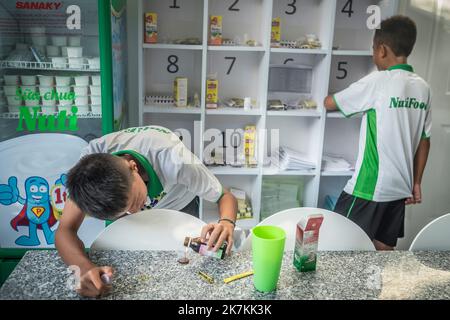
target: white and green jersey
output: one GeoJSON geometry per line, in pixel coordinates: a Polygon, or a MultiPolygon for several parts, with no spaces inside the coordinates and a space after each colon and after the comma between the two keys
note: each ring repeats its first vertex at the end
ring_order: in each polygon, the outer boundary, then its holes
{"type": "Polygon", "coordinates": [[[129,154],[135,157],[148,174],[149,180],[147,187],[151,207],[181,210],[197,196],[211,202],[218,202],[223,193],[222,186],[216,177],[202,164],[200,160],[187,149],[175,133],[166,128],[158,126],[148,126],[125,129],[121,131],[112,133],[91,141],[81,154],[83,155],[98,153],[108,153],[118,155],[129,154]]]}
{"type": "Polygon", "coordinates": [[[410,65],[403,64],[394,66],[385,71],[374,72],[355,83],[346,89],[334,95],[335,102],[341,112],[347,117],[364,112],[360,135],[359,152],[354,174],[343,190],[347,193],[366,200],[381,202],[387,202],[407,198],[412,196],[414,159],[420,140],[430,138],[431,132],[431,95],[429,85],[415,73],[410,65]]]}

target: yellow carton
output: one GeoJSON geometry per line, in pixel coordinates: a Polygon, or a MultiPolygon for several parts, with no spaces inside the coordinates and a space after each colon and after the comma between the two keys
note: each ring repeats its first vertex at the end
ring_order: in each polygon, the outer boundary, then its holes
{"type": "Polygon", "coordinates": [[[278,17],[272,19],[271,39],[271,46],[274,47],[278,47],[280,46],[281,38],[281,21],[280,17],[278,17]]]}
{"type": "Polygon", "coordinates": [[[145,23],[144,38],[144,42],[147,43],[157,43],[157,14],[155,13],[146,13],[144,19],[145,23]]]}
{"type": "Polygon", "coordinates": [[[207,88],[206,101],[206,108],[209,109],[216,109],[218,106],[218,80],[214,79],[208,79],[206,84],[207,88]]]}
{"type": "Polygon", "coordinates": [[[210,39],[209,44],[212,45],[222,45],[222,16],[211,16],[210,19],[210,39]]]}
{"type": "Polygon", "coordinates": [[[188,79],[185,77],[176,77],[174,81],[174,102],[177,107],[185,107],[187,106],[188,96],[188,79]]]}
{"type": "Polygon", "coordinates": [[[247,167],[256,167],[257,165],[256,152],[256,126],[252,125],[245,127],[244,136],[244,143],[246,162],[247,167]]]}

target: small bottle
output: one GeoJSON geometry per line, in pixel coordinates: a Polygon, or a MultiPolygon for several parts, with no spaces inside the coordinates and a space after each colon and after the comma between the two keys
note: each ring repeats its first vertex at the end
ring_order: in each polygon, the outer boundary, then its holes
{"type": "Polygon", "coordinates": [[[207,249],[207,244],[203,242],[198,238],[185,237],[184,244],[185,247],[189,247],[190,248],[194,251],[204,256],[208,256],[220,259],[224,259],[227,247],[227,243],[225,241],[219,249],[215,253],[212,249],[210,250],[207,249]]]}

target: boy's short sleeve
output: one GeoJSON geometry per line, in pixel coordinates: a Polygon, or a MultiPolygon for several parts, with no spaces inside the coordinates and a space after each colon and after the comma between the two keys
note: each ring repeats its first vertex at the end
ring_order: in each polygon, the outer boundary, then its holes
{"type": "Polygon", "coordinates": [[[189,150],[181,142],[163,155],[161,153],[160,157],[164,157],[167,169],[170,167],[170,172],[166,173],[167,178],[171,183],[185,185],[189,192],[190,192],[209,202],[218,202],[223,194],[223,187],[219,181],[193,153],[189,150]]]}
{"type": "Polygon", "coordinates": [[[190,192],[198,196],[207,201],[212,202],[218,202],[223,194],[223,188],[221,184],[217,178],[202,164],[196,163],[191,164],[183,164],[179,173],[178,178],[178,183],[185,185],[190,192]]]}
{"type": "Polygon", "coordinates": [[[380,72],[374,72],[354,83],[344,90],[334,94],[333,98],[338,108],[344,116],[349,117],[354,114],[364,112],[374,108],[378,95],[378,88],[380,80],[380,72]]]}
{"type": "Polygon", "coordinates": [[[431,137],[432,121],[431,102],[431,93],[429,98],[428,103],[426,114],[423,131],[422,134],[422,139],[430,139],[431,137]]]}

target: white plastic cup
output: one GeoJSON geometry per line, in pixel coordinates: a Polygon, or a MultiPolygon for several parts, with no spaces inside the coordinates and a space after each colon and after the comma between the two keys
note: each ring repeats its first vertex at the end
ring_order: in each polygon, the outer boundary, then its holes
{"type": "Polygon", "coordinates": [[[101,86],[101,79],[100,75],[94,75],[92,76],[91,77],[92,85],[97,86],[101,86]]]}
{"type": "Polygon", "coordinates": [[[88,105],[88,97],[86,96],[84,97],[75,97],[75,105],[80,106],[84,106],[88,105]]]}
{"type": "Polygon", "coordinates": [[[75,46],[72,47],[70,46],[64,48],[67,50],[67,57],[72,58],[81,58],[83,53],[83,47],[79,47],[75,46]]]}
{"type": "Polygon", "coordinates": [[[53,57],[51,58],[52,62],[54,68],[59,68],[63,69],[67,68],[67,58],[63,57],[53,57]]]}
{"type": "Polygon", "coordinates": [[[77,114],[83,115],[88,114],[90,110],[89,105],[76,105],[76,106],[78,109],[77,114]]]}
{"type": "Polygon", "coordinates": [[[31,100],[27,99],[23,102],[25,102],[25,106],[31,107],[35,107],[40,105],[40,101],[39,99],[37,100],[31,100]]]}
{"type": "Polygon", "coordinates": [[[47,95],[51,95],[52,90],[53,92],[54,87],[50,86],[46,86],[40,85],[39,88],[39,92],[41,96],[43,101],[44,101],[44,97],[47,95]]]}
{"type": "Polygon", "coordinates": [[[15,96],[11,96],[7,95],[6,98],[7,98],[8,106],[21,106],[22,104],[22,99],[21,99],[14,95],[15,96]]]}
{"type": "Polygon", "coordinates": [[[73,86],[73,92],[74,92],[76,97],[81,96],[88,96],[88,86],[73,86]]]}
{"type": "Polygon", "coordinates": [[[55,76],[56,84],[58,86],[69,86],[71,83],[71,77],[67,76],[55,76]]]}
{"type": "Polygon", "coordinates": [[[19,76],[17,75],[4,75],[4,80],[6,85],[18,85],[19,83],[19,76]]]}
{"type": "Polygon", "coordinates": [[[83,76],[75,76],[74,78],[76,87],[77,86],[88,86],[89,84],[89,76],[81,75],[83,76]]]}
{"type": "Polygon", "coordinates": [[[91,85],[90,87],[90,91],[91,95],[98,96],[102,95],[101,94],[101,86],[97,86],[91,85]]]}
{"type": "Polygon", "coordinates": [[[39,75],[38,74],[39,84],[42,86],[53,86],[54,84],[54,78],[53,76],[39,75]]]}
{"type": "Polygon", "coordinates": [[[89,69],[100,69],[100,58],[98,57],[94,57],[96,58],[88,58],[89,69]]]}
{"type": "Polygon", "coordinates": [[[68,58],[69,64],[69,68],[72,69],[82,69],[84,64],[84,58],[68,58]]]}
{"type": "Polygon", "coordinates": [[[21,78],[21,81],[22,85],[28,86],[32,86],[36,85],[36,76],[34,75],[23,75],[19,78],[21,78]]]}
{"type": "Polygon", "coordinates": [[[4,92],[5,95],[8,96],[12,96],[16,95],[17,89],[20,87],[16,85],[13,86],[3,86],[4,92]]]}
{"type": "Polygon", "coordinates": [[[20,107],[18,106],[8,105],[8,112],[11,113],[19,113],[20,111],[20,107]]]}
{"type": "Polygon", "coordinates": [[[91,96],[91,104],[94,105],[101,105],[101,96],[91,96]]]}
{"type": "Polygon", "coordinates": [[[56,89],[58,96],[60,95],[64,95],[64,94],[72,92],[71,91],[71,87],[69,86],[57,86],[56,89]]]}

